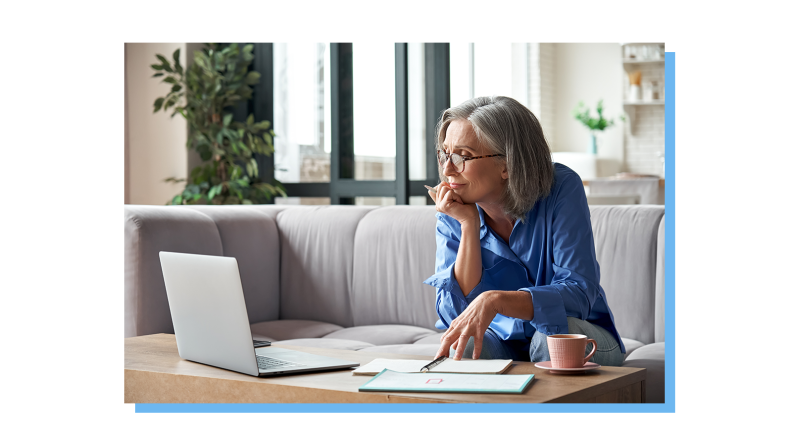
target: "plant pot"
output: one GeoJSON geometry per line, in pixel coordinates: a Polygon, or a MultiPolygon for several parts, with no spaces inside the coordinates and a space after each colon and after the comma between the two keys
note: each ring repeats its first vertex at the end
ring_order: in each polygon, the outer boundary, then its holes
{"type": "Polygon", "coordinates": [[[590,135],[590,140],[589,144],[588,153],[595,155],[597,154],[597,142],[596,135],[593,131],[590,135]]]}

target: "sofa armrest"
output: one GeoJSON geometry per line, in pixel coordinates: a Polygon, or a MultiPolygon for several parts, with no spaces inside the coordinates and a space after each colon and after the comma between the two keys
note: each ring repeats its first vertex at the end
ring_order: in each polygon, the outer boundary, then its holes
{"type": "Polygon", "coordinates": [[[665,215],[658,226],[656,273],[655,310],[655,342],[664,342],[665,326],[665,215]]]}

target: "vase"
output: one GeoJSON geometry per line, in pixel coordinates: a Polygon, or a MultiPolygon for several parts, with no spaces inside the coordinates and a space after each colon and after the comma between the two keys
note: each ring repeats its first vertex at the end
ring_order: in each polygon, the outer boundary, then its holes
{"type": "Polygon", "coordinates": [[[590,137],[589,150],[587,151],[591,154],[596,155],[597,153],[597,143],[596,134],[593,132],[591,132],[590,137]]]}

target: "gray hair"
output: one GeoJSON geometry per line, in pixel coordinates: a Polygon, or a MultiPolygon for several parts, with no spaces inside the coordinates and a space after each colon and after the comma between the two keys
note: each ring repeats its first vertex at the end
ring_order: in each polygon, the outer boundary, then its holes
{"type": "MultiPolygon", "coordinates": [[[[553,183],[554,171],[550,149],[538,120],[530,110],[512,98],[500,96],[490,96],[470,99],[443,112],[436,129],[436,149],[442,150],[448,126],[453,120],[466,119],[471,123],[478,139],[488,146],[493,154],[506,155],[497,159],[506,165],[508,174],[507,184],[500,202],[506,214],[513,218],[521,220],[538,200],[549,195],[553,183]]],[[[441,181],[448,181],[443,174],[443,168],[439,167],[441,181]]]]}

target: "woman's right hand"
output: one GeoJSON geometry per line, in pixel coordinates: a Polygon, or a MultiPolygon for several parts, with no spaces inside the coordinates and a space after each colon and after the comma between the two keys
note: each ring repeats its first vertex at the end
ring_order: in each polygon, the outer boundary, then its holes
{"type": "Polygon", "coordinates": [[[456,220],[461,224],[468,222],[475,222],[477,228],[480,223],[478,210],[475,204],[467,204],[463,202],[461,197],[451,188],[447,182],[443,182],[435,187],[436,193],[429,189],[429,194],[436,204],[436,210],[441,213],[448,215],[456,220]]]}

